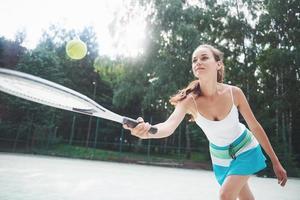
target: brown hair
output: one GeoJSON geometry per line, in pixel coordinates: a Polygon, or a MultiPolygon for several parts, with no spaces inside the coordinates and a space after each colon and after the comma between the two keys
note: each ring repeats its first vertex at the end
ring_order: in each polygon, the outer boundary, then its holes
{"type": "MultiPolygon", "coordinates": [[[[198,80],[193,80],[195,81],[190,82],[187,87],[178,91],[178,93],[172,96],[169,101],[172,105],[176,106],[177,104],[178,103],[187,97],[187,95],[191,93],[196,95],[197,97],[201,95],[201,89],[200,84],[198,80]]],[[[223,62],[223,52],[212,46],[207,44],[202,44],[204,45],[199,45],[194,51],[194,53],[197,49],[202,48],[206,48],[210,50],[213,54],[214,57],[216,61],[220,61],[223,62]]],[[[224,77],[224,66],[222,63],[221,70],[220,68],[217,72],[217,82],[222,83],[223,83],[224,77]]]]}

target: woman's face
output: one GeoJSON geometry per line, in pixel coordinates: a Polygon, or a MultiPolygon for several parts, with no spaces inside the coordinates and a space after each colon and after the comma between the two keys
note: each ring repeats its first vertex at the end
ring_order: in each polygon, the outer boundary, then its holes
{"type": "Polygon", "coordinates": [[[216,61],[212,51],[210,49],[203,47],[198,47],[194,52],[192,56],[192,69],[195,77],[203,79],[210,78],[217,78],[217,70],[218,70],[222,67],[220,66],[221,62],[220,61],[216,61]]]}

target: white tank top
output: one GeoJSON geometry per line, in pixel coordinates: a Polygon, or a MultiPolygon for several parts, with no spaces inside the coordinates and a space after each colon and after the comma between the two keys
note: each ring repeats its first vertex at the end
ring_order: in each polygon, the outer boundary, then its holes
{"type": "Polygon", "coordinates": [[[193,96],[192,96],[197,110],[197,114],[195,118],[195,121],[201,128],[210,142],[218,146],[226,146],[230,144],[242,134],[246,128],[244,124],[240,123],[239,120],[238,108],[235,106],[232,91],[232,87],[230,86],[231,95],[232,99],[232,106],[230,111],[227,116],[223,119],[219,121],[216,121],[210,120],[201,115],[199,111],[195,100],[193,96]]]}

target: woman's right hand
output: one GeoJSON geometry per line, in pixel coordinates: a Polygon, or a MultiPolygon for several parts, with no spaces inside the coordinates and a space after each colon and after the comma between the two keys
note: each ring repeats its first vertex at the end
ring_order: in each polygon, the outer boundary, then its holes
{"type": "Polygon", "coordinates": [[[273,164],[273,169],[278,180],[278,185],[279,183],[282,187],[285,186],[285,185],[287,181],[287,174],[286,170],[282,167],[281,163],[279,161],[275,163],[271,163],[273,164]]]}
{"type": "Polygon", "coordinates": [[[139,117],[137,120],[139,123],[136,127],[132,128],[129,127],[125,124],[123,124],[123,128],[126,129],[130,130],[132,135],[133,135],[142,139],[148,139],[150,138],[150,134],[149,131],[151,127],[151,125],[147,122],[145,123],[143,119],[144,118],[139,117]]]}

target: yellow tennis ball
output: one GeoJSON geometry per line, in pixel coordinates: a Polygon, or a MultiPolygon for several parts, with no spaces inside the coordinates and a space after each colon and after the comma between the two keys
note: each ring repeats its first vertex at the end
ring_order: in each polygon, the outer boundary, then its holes
{"type": "Polygon", "coordinates": [[[77,60],[81,59],[85,57],[87,53],[87,48],[86,44],[82,41],[78,39],[75,39],[68,41],[66,47],[66,52],[69,57],[73,59],[77,60]]]}

